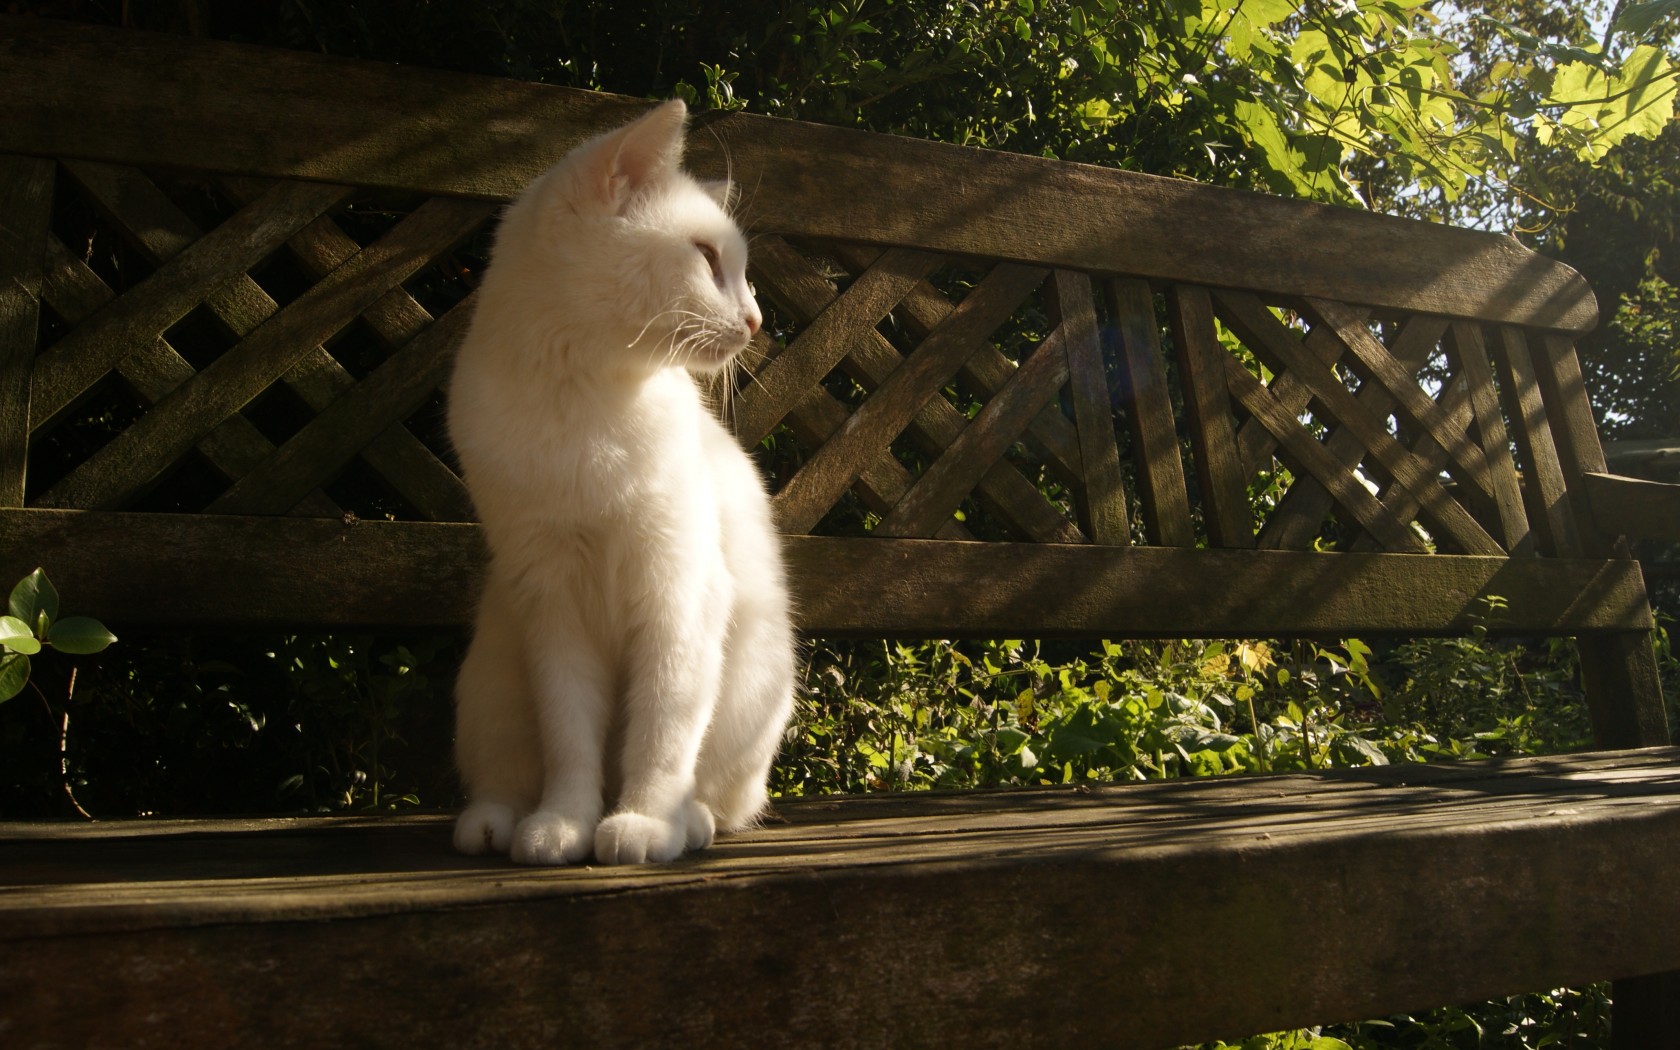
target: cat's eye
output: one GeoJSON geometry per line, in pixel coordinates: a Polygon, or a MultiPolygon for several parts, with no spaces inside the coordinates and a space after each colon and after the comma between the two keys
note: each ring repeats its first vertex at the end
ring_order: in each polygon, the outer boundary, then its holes
{"type": "Polygon", "coordinates": [[[723,281],[723,274],[720,256],[716,248],[711,245],[701,242],[696,242],[695,246],[707,262],[714,280],[719,282],[723,281]]]}

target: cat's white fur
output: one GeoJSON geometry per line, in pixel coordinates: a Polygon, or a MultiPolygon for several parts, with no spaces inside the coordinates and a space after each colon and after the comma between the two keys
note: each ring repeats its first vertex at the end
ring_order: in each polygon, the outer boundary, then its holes
{"type": "Polygon", "coordinates": [[[456,823],[455,846],[464,852],[509,851],[515,861],[535,864],[664,862],[754,821],[765,807],[767,774],[791,710],[796,659],[779,544],[763,485],[751,462],[703,401],[694,376],[726,368],[762,322],[745,275],[747,245],[726,210],[728,190],[699,183],[680,169],[687,110],[674,100],[578,148],[533,183],[506,211],[449,389],[449,429],[491,550],[490,569],[472,641],[457,684],[457,758],[470,801],[456,823]]]}

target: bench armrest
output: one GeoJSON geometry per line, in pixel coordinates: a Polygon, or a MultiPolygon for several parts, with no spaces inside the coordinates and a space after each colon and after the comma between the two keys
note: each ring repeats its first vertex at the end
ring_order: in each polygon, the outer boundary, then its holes
{"type": "Polygon", "coordinates": [[[1644,480],[1606,473],[1587,473],[1584,478],[1585,494],[1593,520],[1602,531],[1611,535],[1623,535],[1635,538],[1680,542],[1680,484],[1644,480]]]}

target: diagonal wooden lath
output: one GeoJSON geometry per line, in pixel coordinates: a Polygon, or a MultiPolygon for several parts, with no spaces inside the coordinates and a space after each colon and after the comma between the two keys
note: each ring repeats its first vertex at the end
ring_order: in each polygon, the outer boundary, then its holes
{"type": "Polygon", "coordinates": [[[1068,379],[1068,324],[1060,325],[1023,361],[1013,378],[996,396],[992,397],[874,530],[880,535],[914,537],[930,535],[956,508],[1016,440],[1046,403],[1055,398],[1068,379]]]}
{"type": "MultiPolygon", "coordinates": [[[[54,311],[73,327],[115,298],[115,293],[83,262],[73,256],[56,237],[49,238],[44,298],[54,311]]],[[[145,400],[153,404],[194,376],[196,370],[161,337],[140,345],[116,364],[117,373],[145,400]]],[[[275,451],[272,443],[244,416],[235,414],[204,435],[197,448],[214,468],[229,478],[241,477],[275,451]]],[[[301,512],[314,516],[335,517],[343,512],[322,492],[307,493],[297,505],[301,512]]]]}
{"type": "MultiPolygon", "coordinates": [[[[197,375],[171,392],[142,417],[37,500],[43,506],[112,508],[144,491],[172,462],[296,364],[312,347],[320,345],[392,289],[476,230],[494,211],[489,203],[441,198],[429,201],[264,323],[197,375]]],[[[132,338],[154,339],[180,316],[165,319],[182,297],[178,278],[166,284],[172,309],[141,307],[153,324],[128,332],[132,338]]],[[[221,232],[224,223],[113,305],[120,305],[221,232]]],[[[65,340],[72,340],[111,312],[107,309],[65,340]]],[[[111,324],[99,326],[104,338],[112,337],[111,324]]],[[[262,198],[287,190],[283,185],[262,198]]]]}
{"type": "MultiPolygon", "coordinates": [[[[834,284],[799,253],[775,238],[763,237],[754,243],[754,273],[762,291],[799,321],[820,316],[838,294],[834,284]]],[[[1038,541],[1083,542],[1080,531],[1041,496],[1034,485],[1009,463],[992,463],[979,483],[980,498],[1010,527],[1038,541]]],[[[905,361],[897,349],[872,327],[854,337],[839,365],[866,389],[878,389],[905,361]]],[[[817,384],[787,417],[795,432],[812,445],[820,445],[851,425],[848,410],[817,384]]],[[[858,475],[856,487],[866,504],[884,516],[903,496],[915,481],[886,446],[877,450],[874,461],[858,475]]],[[[920,447],[937,456],[961,433],[967,421],[945,398],[932,396],[915,412],[908,429],[920,447]]],[[[899,305],[905,314],[935,326],[954,309],[922,282],[899,305]],[[943,304],[943,311],[928,302],[932,298],[943,304]]],[[[863,270],[885,253],[862,250],[839,253],[863,270]]],[[[942,522],[933,534],[959,538],[967,535],[954,521],[942,522]]],[[[989,351],[1002,358],[988,343],[973,351],[978,358],[989,351]]],[[[998,370],[988,364],[982,367],[995,383],[998,370]]],[[[1049,440],[1064,443],[1064,433],[1055,433],[1049,440]]],[[[1004,367],[1012,373],[1015,364],[1006,361],[1004,367]]]]}
{"type": "Polygon", "coordinates": [[[1261,356],[1276,373],[1291,372],[1311,390],[1312,399],[1324,414],[1350,431],[1409,499],[1417,502],[1426,523],[1438,533],[1445,533],[1455,545],[1471,554],[1496,554],[1504,552],[1469,513],[1445,491],[1426,465],[1388,433],[1384,420],[1368,414],[1326,362],[1311,352],[1253,294],[1219,290],[1213,294],[1221,316],[1249,348],[1261,356]]]}
{"type": "MultiPolygon", "coordinates": [[[[160,266],[204,235],[194,223],[139,170],[120,166],[65,161],[66,168],[149,261],[160,266]]],[[[423,516],[435,520],[463,520],[471,516],[470,501],[460,480],[403,427],[397,425],[378,435],[363,452],[365,461],[423,516]]],[[[282,376],[282,381],[317,413],[355,385],[354,377],[324,348],[316,345],[282,376]]],[[[236,338],[247,335],[280,308],[253,279],[242,274],[209,297],[203,306],[236,338]]],[[[287,248],[311,277],[319,279],[355,254],[360,247],[340,231],[331,217],[321,216],[287,242],[287,248]]],[[[391,346],[399,346],[432,323],[431,315],[399,288],[388,293],[365,312],[362,318],[391,346]]],[[[148,401],[155,402],[192,375],[191,366],[159,340],[170,360],[167,379],[154,368],[148,382],[138,383],[133,362],[138,358],[158,358],[156,350],[133,354],[118,363],[117,369],[148,401]]],[[[250,180],[224,180],[224,187],[235,201],[246,205],[261,196],[268,185],[250,180]]],[[[330,501],[318,493],[276,511],[337,516],[330,501]]],[[[210,463],[231,479],[237,480],[255,463],[248,456],[232,460],[205,451],[210,463]]],[[[258,460],[273,451],[264,439],[258,460]]],[[[238,417],[230,417],[225,427],[234,425],[238,417]]]]}
{"type": "Polygon", "coordinates": [[[39,356],[31,380],[30,425],[33,432],[56,419],[138,345],[150,344],[186,315],[259,262],[313,220],[348,199],[353,191],[348,187],[306,183],[279,183],[154,271],[39,356]]]}
{"type": "Polygon", "coordinates": [[[859,407],[848,423],[810,457],[773,498],[773,503],[783,528],[791,532],[807,532],[854,482],[863,469],[891,445],[922,409],[959,370],[962,364],[1048,275],[1043,269],[1004,263],[996,266],[859,407]]]}

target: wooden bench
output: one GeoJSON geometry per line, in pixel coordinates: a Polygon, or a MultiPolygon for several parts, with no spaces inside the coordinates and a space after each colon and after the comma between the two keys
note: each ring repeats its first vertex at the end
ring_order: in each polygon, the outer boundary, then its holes
{"type": "MultiPolygon", "coordinates": [[[[1577,274],[1499,237],[1108,170],[729,113],[695,120],[691,165],[742,183],[759,293],[773,311],[756,376],[733,397],[732,418],[748,446],[775,434],[769,462],[805,630],[815,635],[1207,637],[1502,635],[1575,637],[1601,753],[1481,763],[1047,790],[798,800],[777,806],[782,820],[662,868],[533,870],[452,854],[445,816],[0,825],[0,1043],[15,1047],[171,1045],[1170,1045],[1615,978],[1618,1046],[1674,1046],[1680,945],[1680,753],[1669,745],[1644,586],[1623,532],[1676,533],[1676,491],[1606,476],[1572,341],[1596,322],[1594,298],[1577,274]],[[1249,480],[1284,465],[1273,505],[1250,504],[1249,480]]],[[[570,146],[647,105],[626,98],[221,44],[0,18],[0,580],[43,564],[75,609],[123,625],[460,628],[483,557],[467,499],[442,447],[437,392],[471,303],[472,250],[505,199],[570,146]]]]}

